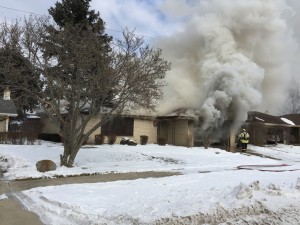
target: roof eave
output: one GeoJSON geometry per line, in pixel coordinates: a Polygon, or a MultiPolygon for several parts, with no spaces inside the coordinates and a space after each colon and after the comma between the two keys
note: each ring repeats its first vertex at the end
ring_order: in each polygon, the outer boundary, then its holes
{"type": "Polygon", "coordinates": [[[0,113],[0,116],[6,116],[13,117],[17,117],[18,115],[18,114],[4,113],[0,113]]]}

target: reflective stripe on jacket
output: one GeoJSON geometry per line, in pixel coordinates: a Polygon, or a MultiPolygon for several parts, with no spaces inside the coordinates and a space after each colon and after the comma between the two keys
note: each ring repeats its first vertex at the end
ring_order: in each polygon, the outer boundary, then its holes
{"type": "Polygon", "coordinates": [[[238,136],[240,141],[242,142],[240,143],[249,143],[249,134],[247,132],[243,132],[238,136]]]}

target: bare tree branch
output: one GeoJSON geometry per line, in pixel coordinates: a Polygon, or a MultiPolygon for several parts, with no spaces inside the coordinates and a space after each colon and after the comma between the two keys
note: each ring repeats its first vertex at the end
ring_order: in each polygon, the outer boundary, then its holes
{"type": "MultiPolygon", "coordinates": [[[[140,108],[154,110],[157,102],[162,96],[161,86],[164,86],[163,78],[170,65],[167,61],[161,58],[161,50],[152,48],[144,43],[142,38],[137,36],[126,28],[123,33],[124,39],[115,41],[109,52],[106,44],[93,30],[81,25],[66,25],[61,29],[49,24],[45,18],[31,18],[25,22],[25,26],[20,28],[21,33],[16,33],[16,42],[22,49],[22,53],[32,65],[32,70],[39,73],[39,78],[34,81],[37,89],[31,90],[29,86],[17,87],[23,90],[27,95],[38,100],[44,111],[60,129],[64,144],[64,153],[61,159],[63,165],[71,166],[81,146],[90,135],[114,116],[127,111],[140,108]],[[100,113],[105,107],[106,113],[101,115],[101,120],[87,130],[87,125],[89,121],[100,113]]],[[[19,77],[15,67],[13,74],[19,77]]]]}

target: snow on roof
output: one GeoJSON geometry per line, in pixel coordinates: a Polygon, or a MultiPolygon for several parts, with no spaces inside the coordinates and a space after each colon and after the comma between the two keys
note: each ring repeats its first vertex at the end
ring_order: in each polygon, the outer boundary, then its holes
{"type": "Polygon", "coordinates": [[[256,117],[254,118],[258,120],[265,121],[263,119],[256,117]]]}
{"type": "Polygon", "coordinates": [[[257,111],[251,111],[249,112],[248,113],[248,121],[259,120],[266,124],[270,124],[285,125],[290,125],[290,124],[284,121],[278,116],[274,116],[266,113],[262,113],[257,111]]]}
{"type": "Polygon", "coordinates": [[[295,123],[290,120],[289,120],[285,118],[281,117],[281,120],[288,124],[293,125],[295,125],[295,123]]]}
{"type": "Polygon", "coordinates": [[[27,115],[27,118],[32,119],[36,119],[40,118],[40,116],[34,115],[27,115]]]}
{"type": "Polygon", "coordinates": [[[21,125],[23,122],[24,121],[14,120],[9,122],[11,123],[9,124],[14,124],[21,125]]]}

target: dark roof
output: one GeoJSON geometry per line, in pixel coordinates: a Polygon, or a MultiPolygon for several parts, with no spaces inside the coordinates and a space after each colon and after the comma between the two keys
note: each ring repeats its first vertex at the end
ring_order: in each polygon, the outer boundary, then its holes
{"type": "Polygon", "coordinates": [[[271,124],[286,125],[292,125],[288,123],[281,119],[281,117],[270,115],[268,114],[255,111],[251,111],[249,112],[248,113],[248,117],[247,122],[258,122],[271,124]]]}
{"type": "Polygon", "coordinates": [[[284,118],[285,118],[291,121],[296,125],[300,125],[300,114],[289,114],[285,115],[279,117],[284,118]]]}
{"type": "Polygon", "coordinates": [[[168,114],[159,116],[157,116],[157,119],[185,119],[194,120],[196,118],[195,111],[194,109],[180,108],[178,109],[177,109],[168,114]]]}
{"type": "Polygon", "coordinates": [[[13,116],[11,117],[17,116],[17,112],[14,102],[11,100],[6,100],[0,99],[0,115],[4,115],[13,116]]]}

